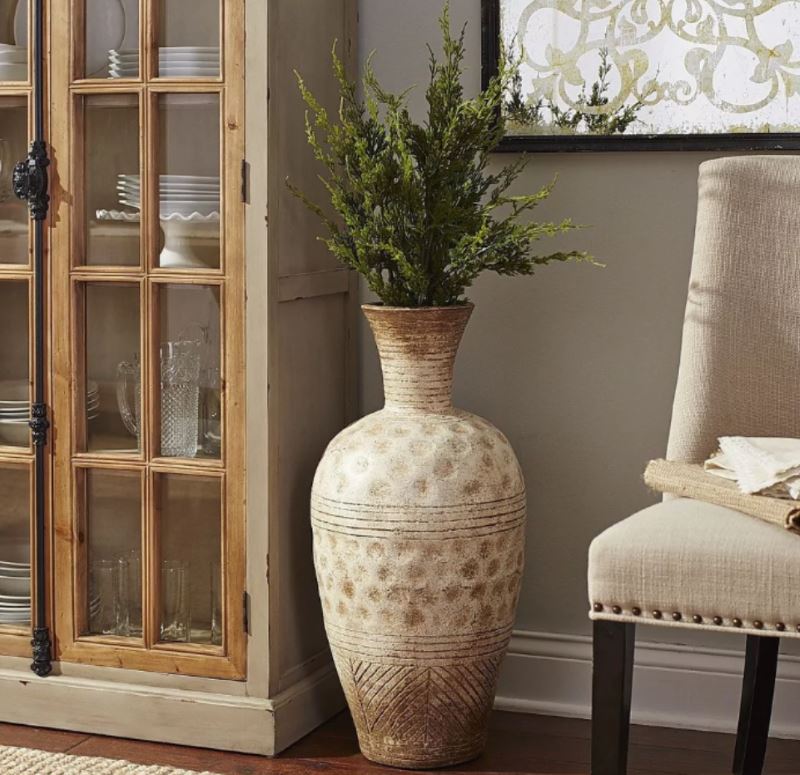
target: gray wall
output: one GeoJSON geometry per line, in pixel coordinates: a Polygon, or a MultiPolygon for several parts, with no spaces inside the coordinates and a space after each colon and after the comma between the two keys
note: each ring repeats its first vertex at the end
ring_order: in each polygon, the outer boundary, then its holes
{"type": "MultiPolygon", "coordinates": [[[[522,630],[578,634],[588,632],[585,574],[587,547],[594,534],[655,500],[640,481],[646,460],[664,454],[676,376],[695,215],[698,163],[717,154],[643,153],[544,154],[532,156],[518,189],[529,193],[559,174],[554,196],[537,211],[542,220],[569,217],[589,228],[540,245],[543,253],[562,247],[588,250],[608,265],[605,269],[576,265],[546,267],[534,278],[483,277],[468,294],[476,306],[457,364],[456,404],[490,419],[508,435],[520,458],[528,482],[530,514],[528,568],[516,627],[522,630]]],[[[417,116],[422,108],[427,72],[425,42],[438,42],[438,0],[360,0],[360,49],[362,57],[375,48],[374,66],[385,87],[396,91],[417,83],[411,104],[417,116]]],[[[468,23],[469,91],[478,90],[480,78],[480,0],[452,0],[454,24],[468,23]]],[[[382,398],[380,371],[370,333],[362,327],[362,408],[365,413],[380,407],[382,398]]],[[[686,641],[685,634],[650,630],[648,637],[686,641]]]]}

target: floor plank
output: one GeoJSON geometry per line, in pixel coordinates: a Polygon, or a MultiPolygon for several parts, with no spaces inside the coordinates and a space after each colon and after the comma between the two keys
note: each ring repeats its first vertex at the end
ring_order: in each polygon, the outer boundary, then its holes
{"type": "Polygon", "coordinates": [[[0,745],[30,748],[55,753],[63,753],[68,751],[73,747],[89,739],[90,735],[79,733],[8,724],[0,724],[0,745]]]}
{"type": "MultiPolygon", "coordinates": [[[[17,745],[51,751],[128,760],[136,763],[169,766],[224,775],[373,775],[395,771],[370,763],[360,755],[352,722],[346,713],[338,716],[275,759],[144,742],[0,724],[0,745],[17,745]]],[[[589,775],[590,725],[589,721],[497,712],[493,714],[490,740],[485,754],[476,761],[445,771],[454,775],[474,773],[486,775],[589,775]]],[[[733,735],[647,727],[632,727],[629,775],[728,775],[733,751],[733,735]]],[[[771,740],[764,775],[799,775],[800,742],[771,740]]]]}

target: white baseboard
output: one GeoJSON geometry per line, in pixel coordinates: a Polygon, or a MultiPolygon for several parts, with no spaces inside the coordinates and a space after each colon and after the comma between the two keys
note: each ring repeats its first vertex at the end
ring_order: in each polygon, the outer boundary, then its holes
{"type": "MultiPolygon", "coordinates": [[[[641,641],[636,645],[633,687],[632,721],[636,724],[735,733],[739,704],[743,666],[743,653],[729,650],[698,648],[641,641]]],[[[590,718],[591,682],[591,637],[516,631],[502,669],[495,707],[500,710],[580,718],[590,718]]],[[[770,735],[779,738],[800,739],[800,658],[786,655],[780,657],[770,735]]]]}

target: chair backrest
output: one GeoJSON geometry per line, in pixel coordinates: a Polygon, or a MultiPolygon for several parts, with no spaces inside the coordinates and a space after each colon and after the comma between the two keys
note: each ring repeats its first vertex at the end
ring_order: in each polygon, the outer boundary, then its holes
{"type": "Polygon", "coordinates": [[[699,463],[715,450],[717,438],[724,435],[800,437],[800,156],[775,155],[726,158],[707,162],[700,166],[697,223],[679,373],[668,448],[668,458],[699,463]]]}

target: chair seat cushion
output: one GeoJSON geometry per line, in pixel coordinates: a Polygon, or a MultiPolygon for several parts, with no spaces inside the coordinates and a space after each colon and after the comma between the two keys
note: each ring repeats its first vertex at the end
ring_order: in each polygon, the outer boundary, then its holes
{"type": "Polygon", "coordinates": [[[800,637],[800,535],[723,507],[683,498],[669,500],[648,508],[606,530],[593,541],[589,554],[589,589],[592,618],[713,629],[735,629],[761,634],[800,637]]]}

